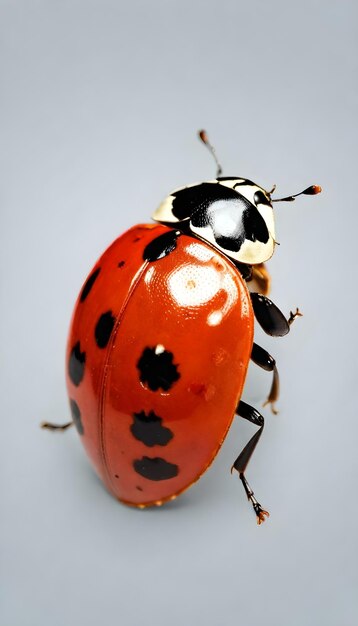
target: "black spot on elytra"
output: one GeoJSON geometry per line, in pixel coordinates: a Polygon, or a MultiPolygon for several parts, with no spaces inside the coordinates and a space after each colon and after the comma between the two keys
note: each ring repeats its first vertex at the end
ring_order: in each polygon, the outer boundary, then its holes
{"type": "Polygon", "coordinates": [[[123,260],[118,263],[118,268],[122,268],[125,264],[125,260],[124,262],[123,260]]]}
{"type": "Polygon", "coordinates": [[[166,256],[174,250],[177,246],[176,239],[180,236],[180,232],[173,230],[171,230],[157,237],[148,244],[145,248],[143,254],[143,259],[152,262],[160,259],[166,256]]]}
{"type": "Polygon", "coordinates": [[[96,325],[95,330],[95,339],[98,347],[102,349],[106,347],[108,343],[115,321],[115,319],[111,311],[107,311],[107,312],[101,315],[96,325]]]}
{"type": "Polygon", "coordinates": [[[139,486],[136,486],[136,489],[139,491],[143,492],[143,488],[139,486]]]}
{"type": "Polygon", "coordinates": [[[76,428],[79,434],[82,435],[84,434],[84,430],[81,418],[81,413],[78,405],[75,400],[70,399],[70,408],[73,421],[76,428]]]}
{"type": "Polygon", "coordinates": [[[69,359],[68,371],[70,379],[74,385],[78,386],[81,382],[83,378],[86,359],[86,352],[81,352],[79,340],[74,346],[71,351],[69,359]]]}
{"type": "Polygon", "coordinates": [[[173,355],[171,352],[160,349],[158,347],[146,347],[143,352],[137,364],[140,374],[140,381],[148,386],[152,391],[156,391],[160,388],[167,392],[180,377],[181,376],[177,370],[177,365],[173,363],[173,355]]]}
{"type": "Polygon", "coordinates": [[[141,240],[142,238],[140,235],[139,237],[137,236],[134,240],[133,238],[133,243],[135,243],[141,240]]]}
{"type": "Polygon", "coordinates": [[[140,459],[138,459],[133,462],[133,466],[136,472],[145,478],[155,481],[167,480],[173,478],[178,475],[179,469],[177,465],[170,463],[159,457],[152,458],[144,456],[140,459]]]}
{"type": "Polygon", "coordinates": [[[173,437],[172,431],[161,424],[163,420],[152,411],[147,414],[143,411],[139,413],[133,413],[134,421],[130,428],[134,437],[149,447],[156,445],[166,446],[173,437]]]}
{"type": "Polygon", "coordinates": [[[80,302],[82,302],[86,299],[92,288],[94,283],[98,276],[100,272],[101,268],[99,267],[90,275],[85,284],[83,287],[80,297],[80,302]]]}
{"type": "Polygon", "coordinates": [[[119,476],[118,474],[117,474],[115,474],[115,478],[117,478],[118,480],[119,476]]]}

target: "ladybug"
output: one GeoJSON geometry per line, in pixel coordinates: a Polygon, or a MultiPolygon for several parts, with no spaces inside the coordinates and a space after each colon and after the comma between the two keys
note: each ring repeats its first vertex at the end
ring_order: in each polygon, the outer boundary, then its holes
{"type": "MultiPolygon", "coordinates": [[[[83,286],[75,306],[69,334],[66,359],[66,374],[72,421],[62,426],[43,424],[48,428],[63,430],[72,424],[76,427],[91,461],[108,490],[123,503],[141,508],[162,504],[175,498],[197,481],[213,461],[223,442],[235,414],[259,427],[233,463],[260,525],[269,514],[257,501],[245,475],[247,466],[264,429],[264,419],[260,412],[240,399],[250,359],[273,375],[271,390],[267,399],[273,410],[278,396],[279,380],[275,359],[254,341],[254,317],[269,336],[284,336],[299,313],[298,309],[287,318],[267,296],[270,279],[264,264],[272,255],[276,244],[272,202],[293,200],[297,195],[272,200],[272,193],[247,179],[235,176],[224,176],[205,131],[200,131],[199,135],[217,162],[217,179],[177,189],[168,196],[153,215],[154,223],[134,226],[113,242],[96,263],[83,286]],[[260,291],[247,288],[251,281],[260,291]]],[[[322,189],[312,186],[300,193],[314,195],[322,189]]]]}

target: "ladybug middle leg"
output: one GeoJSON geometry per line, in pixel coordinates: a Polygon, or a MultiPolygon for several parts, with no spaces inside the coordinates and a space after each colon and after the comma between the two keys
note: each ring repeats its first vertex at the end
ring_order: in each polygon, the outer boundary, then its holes
{"type": "MultiPolygon", "coordinates": [[[[298,316],[303,316],[297,307],[294,313],[291,311],[288,320],[284,315],[272,301],[263,294],[252,292],[250,294],[255,317],[265,332],[272,336],[283,336],[288,333],[292,324],[298,316]]],[[[271,355],[258,345],[254,343],[252,349],[251,358],[254,362],[265,370],[273,372],[273,376],[272,385],[267,399],[264,405],[271,404],[271,409],[273,413],[277,413],[274,404],[277,401],[279,393],[279,377],[275,361],[271,355]]]]}
{"type": "Polygon", "coordinates": [[[252,504],[257,517],[257,523],[261,524],[269,514],[266,510],[264,510],[256,499],[254,493],[246,479],[244,474],[247,466],[260,438],[264,427],[264,417],[254,408],[242,401],[240,401],[236,411],[239,416],[260,427],[258,431],[257,431],[246,445],[237,458],[232,466],[231,471],[234,469],[238,472],[248,498],[251,503],[252,504]]]}
{"type": "Polygon", "coordinates": [[[273,376],[271,388],[268,396],[263,406],[270,404],[271,410],[276,415],[278,412],[275,407],[275,403],[277,402],[279,395],[279,376],[275,360],[268,352],[254,342],[252,349],[251,356],[251,360],[260,367],[265,370],[273,372],[273,376]]]}

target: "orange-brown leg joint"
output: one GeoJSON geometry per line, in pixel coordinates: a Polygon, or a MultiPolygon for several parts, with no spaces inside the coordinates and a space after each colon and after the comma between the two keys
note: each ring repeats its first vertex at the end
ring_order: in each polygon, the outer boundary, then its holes
{"type": "Polygon", "coordinates": [[[264,263],[261,263],[252,267],[252,280],[250,286],[250,290],[258,291],[261,294],[266,296],[269,295],[271,288],[271,277],[264,263]]]}

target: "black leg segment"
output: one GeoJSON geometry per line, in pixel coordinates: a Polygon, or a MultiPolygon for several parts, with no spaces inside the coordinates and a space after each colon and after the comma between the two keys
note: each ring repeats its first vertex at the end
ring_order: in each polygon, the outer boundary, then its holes
{"type": "Polygon", "coordinates": [[[258,426],[259,426],[259,429],[253,436],[237,458],[232,466],[232,470],[235,469],[239,474],[240,479],[242,482],[247,496],[252,505],[257,516],[257,523],[260,524],[269,516],[269,513],[263,509],[254,496],[254,493],[248,483],[244,474],[247,466],[260,438],[264,427],[264,418],[257,410],[244,402],[240,401],[237,410],[237,414],[245,419],[258,426]]]}
{"type": "Polygon", "coordinates": [[[284,336],[289,332],[291,324],[297,317],[302,315],[297,307],[295,314],[291,312],[288,321],[284,315],[272,301],[264,295],[252,292],[250,295],[255,316],[258,322],[266,333],[272,336],[284,336]]]}
{"type": "Polygon", "coordinates": [[[273,376],[271,388],[268,396],[263,406],[270,404],[271,410],[275,415],[278,412],[275,407],[275,403],[278,399],[279,395],[279,376],[275,360],[268,352],[261,347],[254,343],[253,346],[251,356],[251,360],[260,367],[265,370],[273,372],[273,376]]]}

